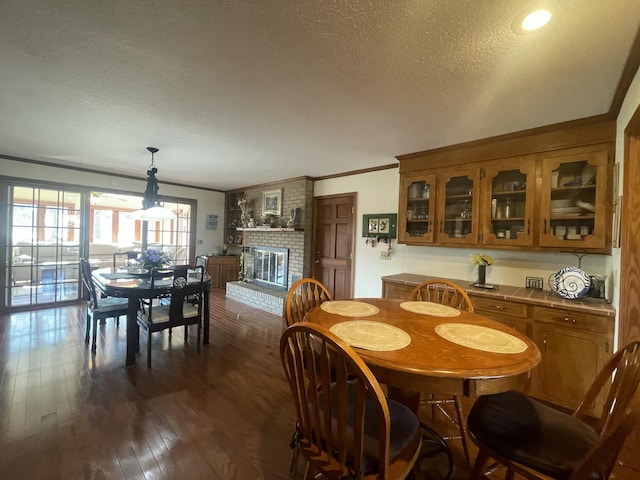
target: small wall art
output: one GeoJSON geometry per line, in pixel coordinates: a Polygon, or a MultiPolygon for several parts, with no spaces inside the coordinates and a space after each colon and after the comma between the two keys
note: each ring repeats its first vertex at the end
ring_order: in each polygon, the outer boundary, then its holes
{"type": "Polygon", "coordinates": [[[205,228],[211,230],[216,230],[218,226],[218,215],[216,214],[208,214],[206,217],[206,223],[205,228]]]}
{"type": "Polygon", "coordinates": [[[280,216],[282,207],[282,189],[272,189],[274,190],[263,191],[263,215],[271,215],[280,216]]]}
{"type": "Polygon", "coordinates": [[[367,214],[363,215],[363,237],[392,238],[396,238],[397,224],[397,214],[367,214]]]}

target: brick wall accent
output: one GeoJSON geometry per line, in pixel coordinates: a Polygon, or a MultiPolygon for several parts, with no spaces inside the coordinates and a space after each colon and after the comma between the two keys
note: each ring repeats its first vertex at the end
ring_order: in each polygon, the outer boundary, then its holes
{"type": "Polygon", "coordinates": [[[313,204],[313,181],[304,178],[285,182],[275,183],[245,190],[246,196],[254,219],[260,224],[262,219],[262,203],[263,191],[282,188],[282,217],[273,219],[272,223],[285,226],[292,208],[296,210],[296,231],[285,231],[245,230],[243,243],[245,271],[249,274],[244,282],[232,282],[227,284],[227,297],[281,316],[284,311],[284,299],[287,293],[256,286],[250,282],[253,272],[253,248],[258,245],[285,248],[289,249],[288,272],[288,287],[300,278],[310,276],[311,270],[312,212],[313,204]],[[242,292],[243,287],[247,290],[242,292]]]}
{"type": "Polygon", "coordinates": [[[284,308],[286,296],[286,292],[269,289],[259,286],[253,283],[241,282],[226,282],[226,296],[231,299],[239,302],[279,316],[284,316],[284,308]]]}

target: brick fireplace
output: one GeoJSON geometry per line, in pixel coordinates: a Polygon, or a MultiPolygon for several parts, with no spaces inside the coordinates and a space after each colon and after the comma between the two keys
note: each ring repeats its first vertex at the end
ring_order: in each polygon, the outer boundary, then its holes
{"type": "Polygon", "coordinates": [[[282,187],[282,212],[288,212],[293,208],[298,210],[296,225],[292,228],[257,228],[244,230],[243,258],[245,281],[227,282],[226,297],[280,316],[284,315],[284,304],[289,286],[299,279],[310,275],[313,187],[313,182],[309,179],[300,179],[278,184],[264,186],[259,189],[250,189],[246,191],[247,198],[253,206],[254,216],[257,218],[262,210],[262,191],[282,187]],[[266,247],[275,252],[287,251],[287,263],[286,282],[284,277],[280,285],[270,285],[278,282],[256,282],[254,261],[256,257],[256,250],[263,260],[265,249],[259,247],[266,247]]]}

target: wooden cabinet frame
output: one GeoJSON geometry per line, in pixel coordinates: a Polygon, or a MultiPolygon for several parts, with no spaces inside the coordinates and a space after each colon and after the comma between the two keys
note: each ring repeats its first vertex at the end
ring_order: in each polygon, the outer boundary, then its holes
{"type": "Polygon", "coordinates": [[[576,151],[566,155],[555,155],[546,157],[542,162],[540,205],[540,217],[538,227],[540,234],[539,243],[541,247],[557,247],[577,249],[591,249],[610,250],[611,244],[611,214],[613,206],[611,170],[612,166],[606,151],[576,151]],[[593,205],[595,210],[592,214],[584,215],[563,215],[570,221],[580,222],[580,218],[585,218],[584,222],[592,226],[591,233],[581,240],[558,239],[551,228],[554,217],[551,206],[552,193],[562,191],[577,195],[586,190],[590,190],[590,195],[594,198],[593,205]],[[561,185],[553,186],[551,175],[565,164],[585,162],[595,170],[595,182],[591,185],[583,185],[568,187],[561,185]]]}
{"type": "MultiPolygon", "coordinates": [[[[399,235],[399,243],[414,245],[454,246],[485,245],[498,249],[523,249],[545,251],[563,251],[570,252],[580,249],[593,253],[611,254],[612,204],[612,177],[616,132],[616,122],[602,115],[578,120],[431,150],[398,156],[401,187],[404,179],[411,175],[424,178],[428,175],[437,175],[438,188],[442,189],[442,176],[459,170],[484,172],[479,191],[474,190],[474,202],[479,204],[477,215],[481,218],[473,220],[479,229],[479,237],[474,241],[468,238],[464,241],[439,235],[440,224],[434,238],[426,239],[399,235]],[[542,202],[550,202],[550,180],[544,166],[557,157],[565,157],[575,155],[590,155],[604,174],[595,187],[598,191],[596,222],[602,226],[604,237],[598,232],[587,241],[559,241],[544,234],[544,216],[542,202]],[[520,236],[515,239],[500,239],[491,237],[490,219],[491,215],[491,199],[486,191],[487,170],[501,161],[510,168],[530,168],[524,165],[531,161],[535,162],[535,176],[526,184],[527,210],[524,217],[531,222],[530,233],[524,237],[520,236]]],[[[406,221],[407,204],[401,188],[398,216],[399,225],[406,221]]],[[[442,206],[436,205],[436,217],[442,217],[442,206]]],[[[435,200],[442,201],[440,195],[435,200]]]]}
{"type": "Polygon", "coordinates": [[[611,253],[613,199],[612,194],[612,169],[613,155],[612,146],[607,143],[593,146],[566,149],[546,154],[524,155],[507,159],[473,163],[463,168],[459,166],[401,173],[398,220],[399,229],[398,242],[411,245],[460,246],[480,245],[498,249],[522,249],[558,251],[573,251],[579,249],[594,253],[611,253]],[[408,192],[414,182],[429,182],[436,187],[429,200],[429,231],[421,235],[409,234],[412,220],[408,218],[408,210],[413,204],[408,192]],[[584,212],[559,217],[551,215],[551,200],[562,189],[573,189],[584,196],[588,190],[594,194],[585,198],[593,199],[594,213],[584,212]],[[595,170],[595,183],[576,187],[552,187],[552,173],[563,165],[585,163],[595,170]],[[585,223],[589,229],[589,234],[579,239],[558,238],[549,226],[554,222],[563,222],[562,218],[575,219],[574,224],[585,223]],[[519,190],[494,192],[492,179],[506,172],[519,172],[521,178],[526,178],[525,185],[519,190]],[[520,210],[514,219],[496,221],[492,213],[492,200],[502,201],[510,197],[520,210]],[[467,197],[471,204],[471,217],[459,218],[447,208],[456,201],[461,202],[467,197]],[[467,178],[471,186],[468,192],[448,192],[448,184],[458,178],[467,178]],[[503,225],[505,229],[515,227],[503,236],[498,236],[497,224],[503,225]],[[454,221],[464,225],[460,230],[450,228],[454,221]]]}

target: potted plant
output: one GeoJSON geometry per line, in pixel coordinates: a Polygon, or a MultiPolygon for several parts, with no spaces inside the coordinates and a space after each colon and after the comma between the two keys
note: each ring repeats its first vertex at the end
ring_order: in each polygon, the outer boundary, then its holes
{"type": "Polygon", "coordinates": [[[171,265],[172,261],[168,254],[160,250],[154,249],[146,249],[139,255],[137,261],[139,266],[142,268],[150,271],[154,268],[158,268],[165,267],[171,265]]]}
{"type": "Polygon", "coordinates": [[[492,265],[493,261],[492,257],[483,253],[475,253],[471,258],[472,264],[477,265],[478,267],[478,280],[476,285],[481,286],[485,285],[486,279],[486,265],[492,265]]]}

